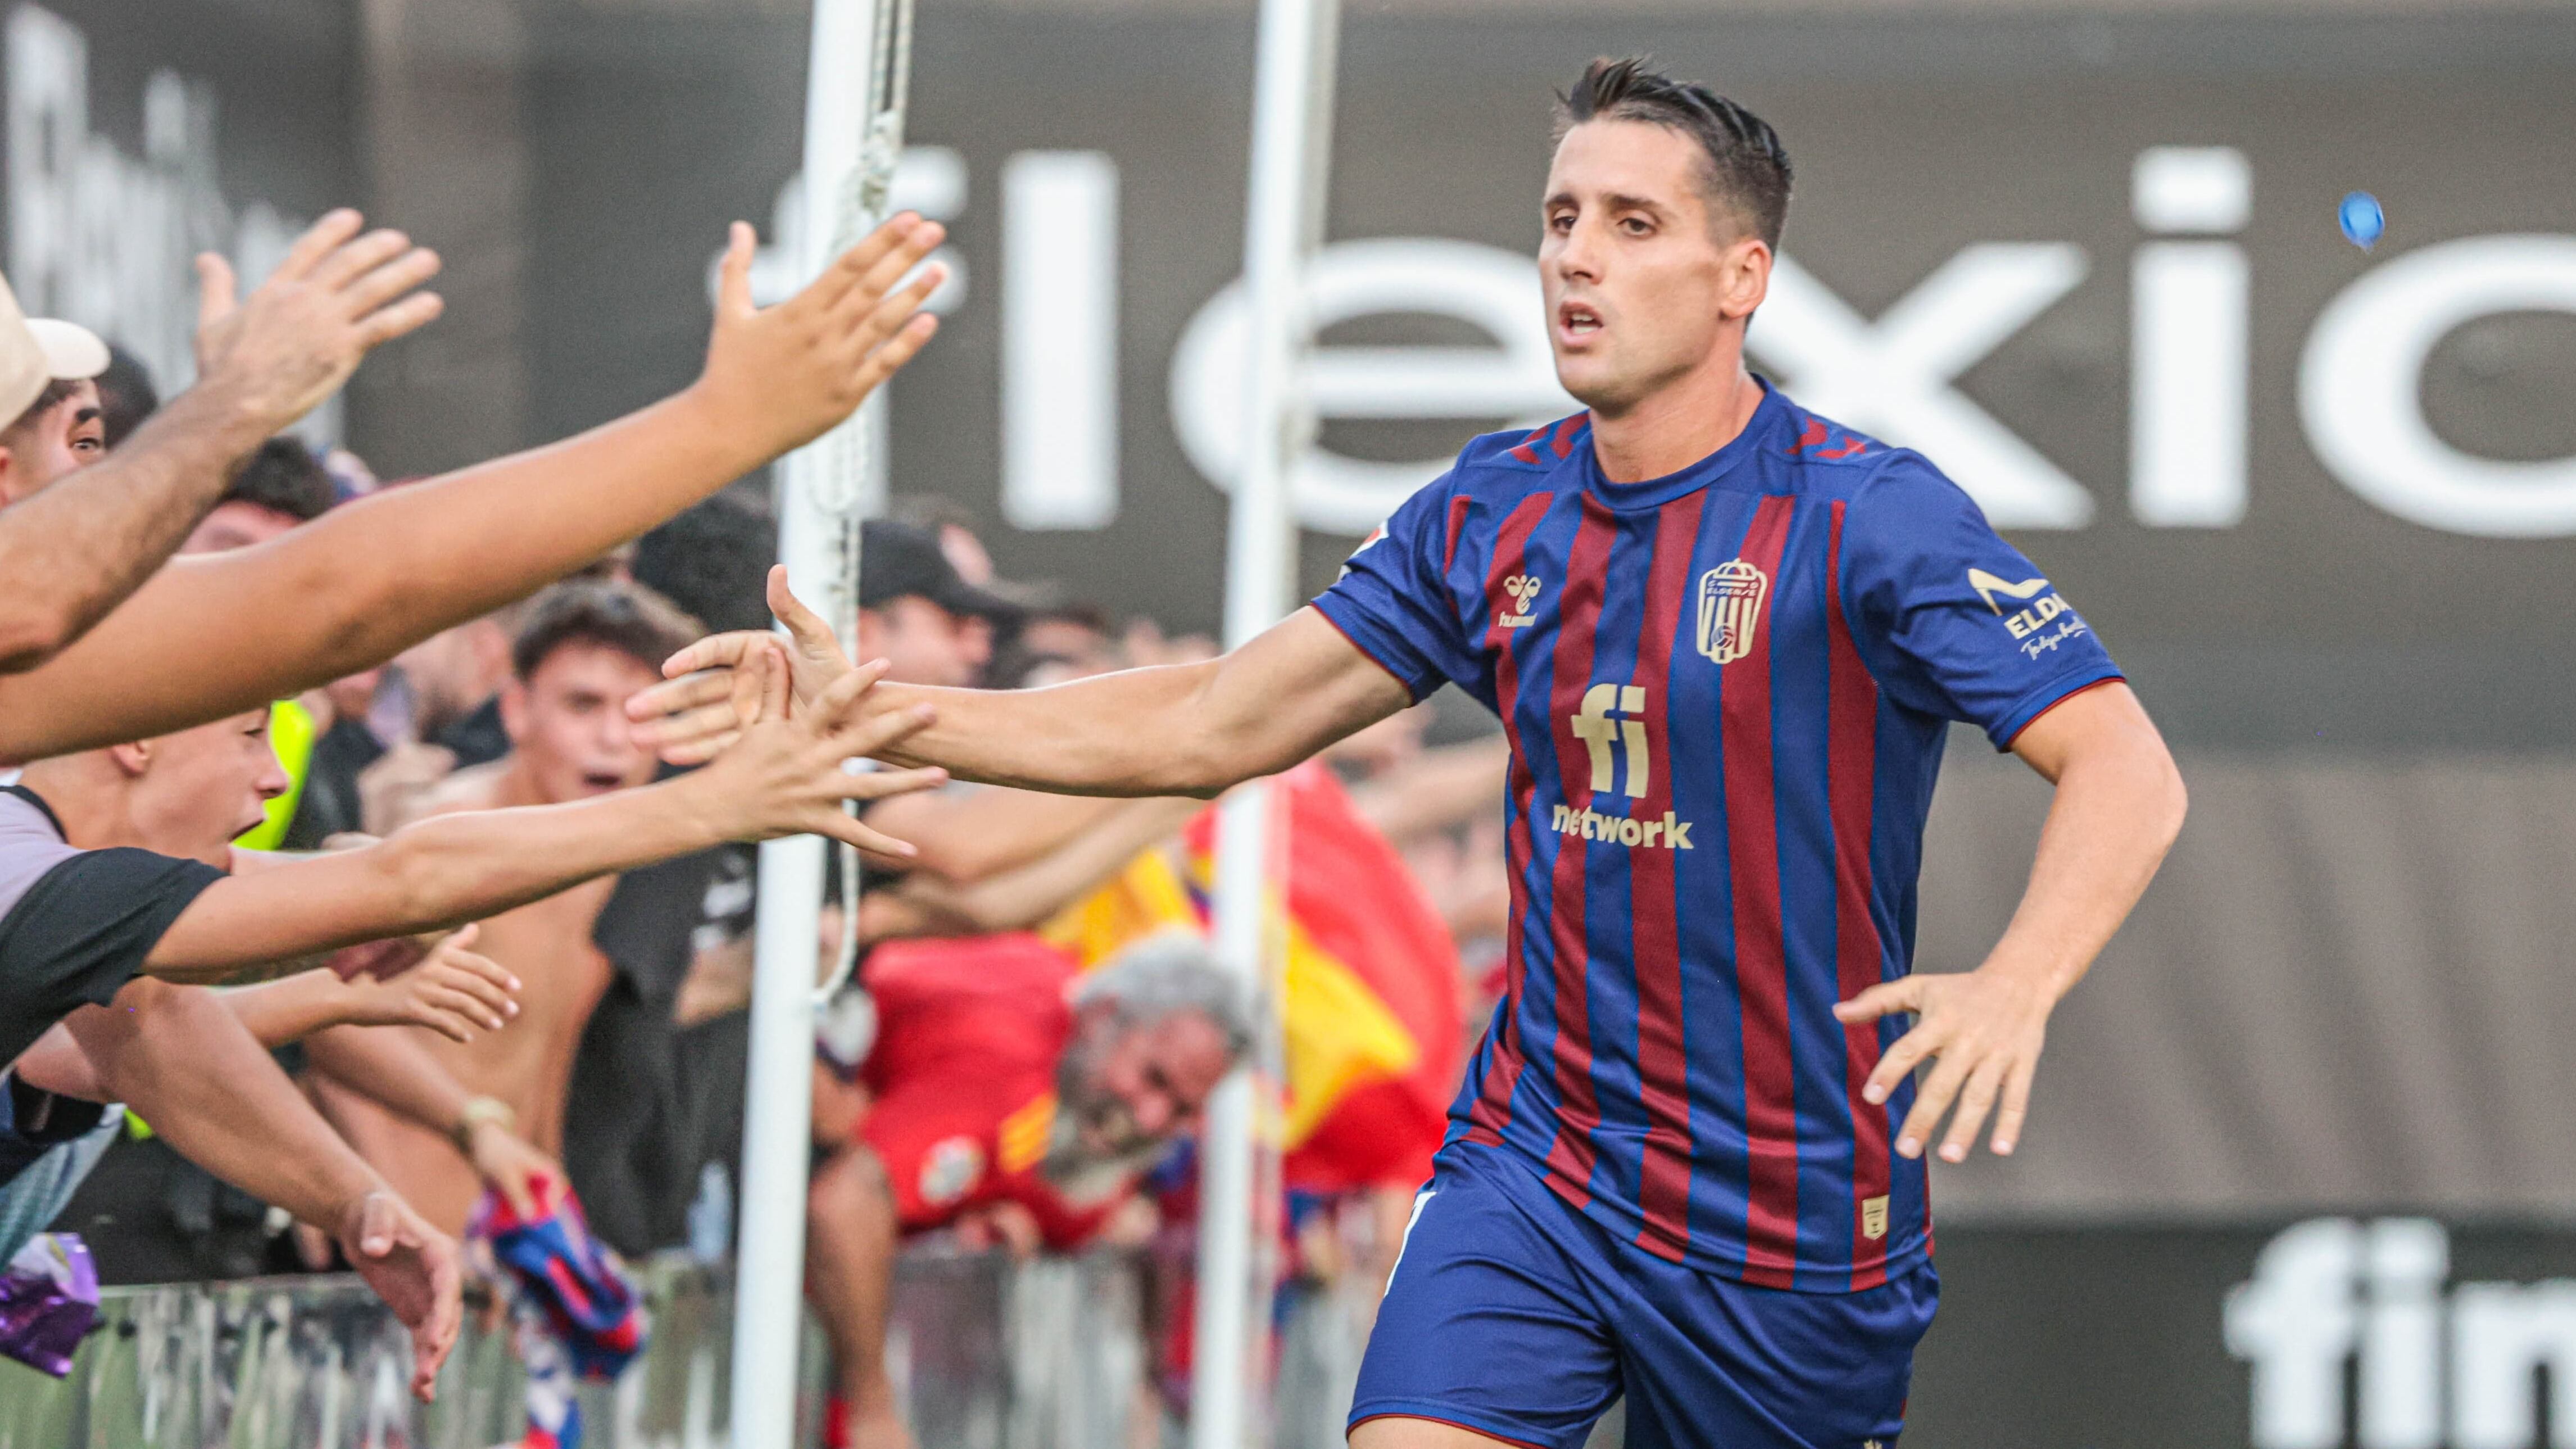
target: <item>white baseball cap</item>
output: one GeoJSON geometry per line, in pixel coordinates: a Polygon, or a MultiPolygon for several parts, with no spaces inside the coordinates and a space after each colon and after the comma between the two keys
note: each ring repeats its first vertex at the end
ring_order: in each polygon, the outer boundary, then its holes
{"type": "Polygon", "coordinates": [[[108,345],[93,332],[76,324],[58,319],[27,319],[4,277],[0,279],[0,426],[6,426],[35,401],[50,381],[93,378],[106,370],[111,361],[108,345]]]}

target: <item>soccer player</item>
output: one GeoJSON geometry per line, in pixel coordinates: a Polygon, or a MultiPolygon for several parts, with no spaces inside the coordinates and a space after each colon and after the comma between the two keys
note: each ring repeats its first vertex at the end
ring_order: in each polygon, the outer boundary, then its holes
{"type": "MultiPolygon", "coordinates": [[[[1899,1433],[1913,1350],[1936,1300],[1924,1152],[1961,1162],[1991,1113],[1997,1154],[2017,1145],[2049,1015],[2125,917],[2181,824],[2185,791],[2157,733],[2086,622],[1929,461],[1809,413],[1744,367],[1744,330],[1765,294],[1790,190],[1790,165],[1774,130],[1733,102],[1626,61],[1593,63],[1563,102],[1538,254],[1559,380],[1588,410],[1540,429],[1473,441],[1451,472],[1410,499],[1317,602],[1225,658],[1002,695],[881,686],[871,707],[937,706],[938,722],[892,753],[979,780],[1097,794],[1209,792],[1280,768],[1452,681],[1501,715],[1513,744],[1507,814],[1513,901],[1509,990],[1470,1069],[1379,1317],[1352,1411],[1355,1449],[1444,1449],[1493,1441],[1571,1449],[1623,1391],[1632,1444],[1855,1447],[1899,1433]],[[2025,897],[1999,944],[1972,972],[1910,972],[1922,830],[1950,721],[1971,722],[2056,786],[2025,897]]],[[[677,743],[730,723],[729,680],[714,675],[663,686],[664,736],[677,743]]],[[[665,669],[718,665],[766,646],[741,639],[701,642],[665,669]]],[[[809,625],[793,650],[811,689],[838,667],[809,625]]]]}

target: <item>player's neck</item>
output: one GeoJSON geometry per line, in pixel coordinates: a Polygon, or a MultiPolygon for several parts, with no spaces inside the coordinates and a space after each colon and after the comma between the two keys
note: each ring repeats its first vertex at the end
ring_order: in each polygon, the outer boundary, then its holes
{"type": "Polygon", "coordinates": [[[1597,408],[1592,413],[1594,449],[1604,477],[1614,484],[1640,483],[1679,472],[1719,451],[1743,432],[1761,402],[1762,388],[1743,367],[1740,352],[1731,351],[1681,376],[1614,415],[1597,408]]]}

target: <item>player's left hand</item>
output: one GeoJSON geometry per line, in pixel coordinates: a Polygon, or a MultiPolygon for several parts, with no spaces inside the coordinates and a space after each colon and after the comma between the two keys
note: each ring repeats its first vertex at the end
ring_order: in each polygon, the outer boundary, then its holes
{"type": "Polygon", "coordinates": [[[2056,997],[2039,984],[1988,966],[1969,973],[1917,974],[1873,987],[1834,1007],[1836,1017],[1847,1025],[1862,1025],[1899,1012],[1916,1015],[1915,1026],[1888,1049],[1864,1086],[1865,1101],[1883,1104],[1900,1083],[1928,1058],[1936,1061],[1898,1133],[1894,1149],[1901,1157],[1919,1157],[1955,1101],[1956,1111],[1938,1151],[1944,1162],[1963,1162],[1990,1111],[1996,1114],[1991,1150],[2000,1157],[2013,1153],[2026,1119],[2031,1085],[2056,997]]]}

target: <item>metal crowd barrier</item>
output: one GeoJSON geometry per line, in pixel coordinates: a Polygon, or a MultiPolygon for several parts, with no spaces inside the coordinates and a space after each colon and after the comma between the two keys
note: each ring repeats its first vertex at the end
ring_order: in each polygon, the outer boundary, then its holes
{"type": "MultiPolygon", "coordinates": [[[[478,1449],[517,1442],[522,1427],[521,1376],[504,1323],[488,1331],[473,1315],[428,1407],[408,1397],[408,1338],[355,1278],[334,1276],[108,1289],[99,1326],[62,1382],[0,1360],[0,1449],[478,1449]]],[[[1112,1252],[1014,1265],[1006,1256],[931,1250],[907,1255],[899,1268],[888,1342],[897,1387],[922,1443],[953,1449],[1127,1449],[1146,1363],[1138,1260],[1112,1252]]],[[[723,1442],[732,1301],[722,1275],[675,1258],[640,1266],[654,1323],[650,1350],[616,1384],[585,1387],[583,1409],[589,1449],[712,1449],[723,1442]]],[[[824,1356],[809,1326],[803,1390],[806,1442],[812,1443],[824,1356]]]]}

